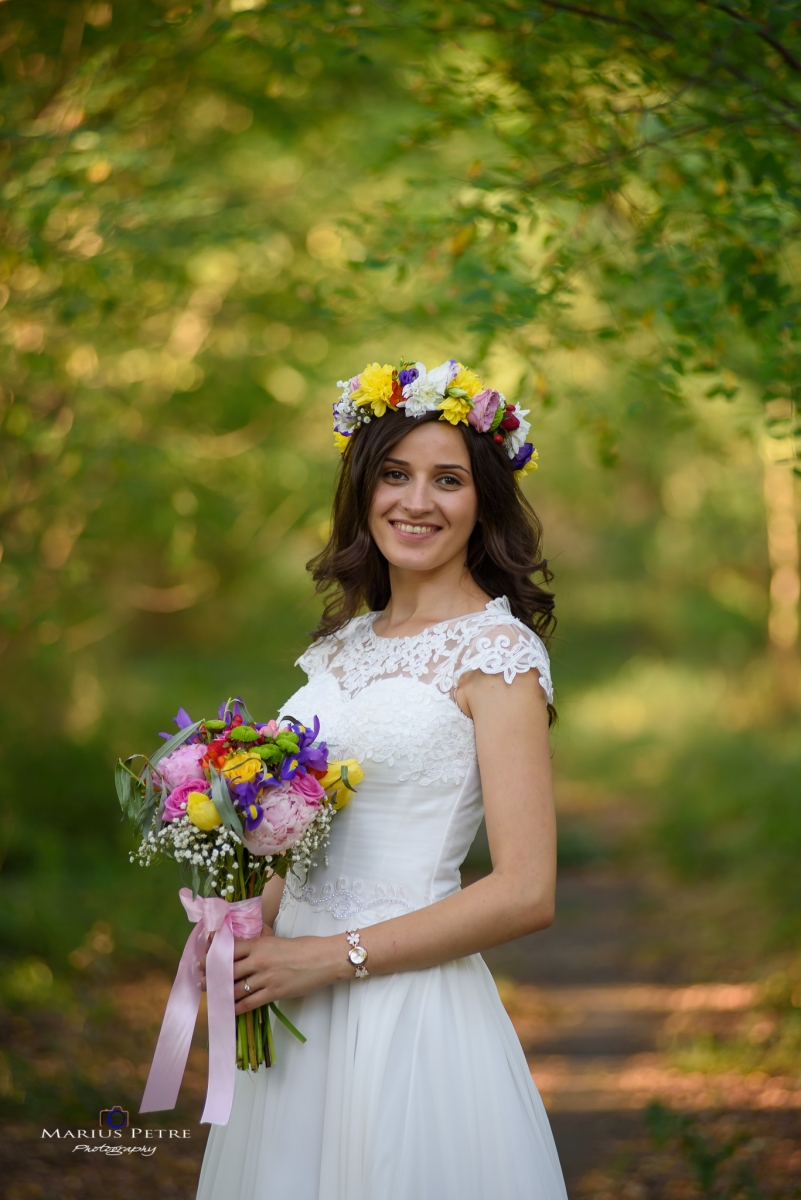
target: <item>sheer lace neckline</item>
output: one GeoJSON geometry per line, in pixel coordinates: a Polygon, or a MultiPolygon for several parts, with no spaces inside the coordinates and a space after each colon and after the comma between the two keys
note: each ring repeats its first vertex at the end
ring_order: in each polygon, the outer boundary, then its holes
{"type": "Polygon", "coordinates": [[[392,644],[407,643],[432,634],[441,629],[451,626],[457,626],[461,623],[487,612],[495,612],[510,615],[511,609],[507,597],[503,596],[498,598],[489,600],[482,609],[452,617],[425,627],[416,634],[387,637],[376,633],[374,629],[374,622],[382,613],[378,611],[368,613],[365,617],[365,627],[371,642],[379,644],[383,643],[392,644]]]}

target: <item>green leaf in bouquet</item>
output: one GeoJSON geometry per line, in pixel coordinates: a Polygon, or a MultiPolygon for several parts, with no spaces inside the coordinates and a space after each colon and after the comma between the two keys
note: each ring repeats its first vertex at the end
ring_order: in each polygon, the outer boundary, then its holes
{"type": "Polygon", "coordinates": [[[244,723],[249,724],[253,724],[254,720],[243,700],[238,697],[228,698],[224,711],[225,715],[233,711],[233,706],[238,704],[244,723]]]}
{"type": "Polygon", "coordinates": [[[153,827],[157,804],[157,796],[153,784],[153,775],[151,770],[146,769],[144,773],[145,796],[141,812],[141,822],[144,835],[147,836],[153,827]]]}
{"type": "Polygon", "coordinates": [[[355,788],[350,784],[349,779],[348,769],[347,765],[343,763],[340,770],[340,779],[345,788],[349,791],[355,793],[355,788]]]}
{"type": "Polygon", "coordinates": [[[141,784],[138,776],[127,766],[131,759],[125,761],[118,759],[115,769],[115,785],[120,805],[124,815],[133,822],[137,822],[141,807],[141,784]]]}
{"type": "Polygon", "coordinates": [[[191,865],[191,885],[193,896],[193,898],[197,897],[201,889],[200,876],[197,864],[193,863],[191,865]]]}
{"type": "Polygon", "coordinates": [[[171,752],[185,743],[198,729],[203,722],[199,720],[180,730],[156,750],[150,760],[154,766],[171,752]]]}
{"type": "Polygon", "coordinates": [[[221,773],[211,768],[211,796],[216,808],[223,823],[241,838],[243,834],[243,827],[242,822],[231,800],[226,782],[221,773]]]}

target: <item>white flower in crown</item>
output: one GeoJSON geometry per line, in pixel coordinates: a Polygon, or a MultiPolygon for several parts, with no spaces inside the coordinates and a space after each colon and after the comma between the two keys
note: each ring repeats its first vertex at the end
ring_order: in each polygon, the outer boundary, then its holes
{"type": "Polygon", "coordinates": [[[526,441],[531,425],[524,417],[528,414],[530,410],[522,410],[519,405],[515,404],[514,409],[514,416],[518,419],[519,424],[518,428],[507,433],[505,444],[508,456],[513,459],[526,441]]]}
{"type": "Polygon", "coordinates": [[[416,363],[417,377],[402,388],[403,399],[398,407],[403,406],[408,417],[419,417],[429,412],[438,410],[443,399],[448,385],[458,372],[459,366],[456,360],[448,360],[428,373],[423,363],[416,363]]]}
{"type": "Polygon", "coordinates": [[[343,434],[350,434],[361,422],[361,414],[347,392],[333,407],[334,417],[334,430],[343,434]]]}

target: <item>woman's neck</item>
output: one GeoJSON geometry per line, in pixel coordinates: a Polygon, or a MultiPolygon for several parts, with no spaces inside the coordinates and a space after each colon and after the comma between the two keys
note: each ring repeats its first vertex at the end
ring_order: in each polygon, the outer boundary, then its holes
{"type": "Polygon", "coordinates": [[[445,620],[482,610],[491,598],[479,588],[462,562],[435,572],[419,572],[396,568],[389,564],[391,596],[384,613],[374,622],[378,632],[384,636],[398,636],[413,635],[430,626],[445,620]]]}

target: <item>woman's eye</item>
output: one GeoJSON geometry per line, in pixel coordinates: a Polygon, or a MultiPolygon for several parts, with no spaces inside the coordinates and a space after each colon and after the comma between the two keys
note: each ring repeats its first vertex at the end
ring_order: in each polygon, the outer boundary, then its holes
{"type": "Polygon", "coordinates": [[[403,481],[406,477],[403,471],[395,469],[389,469],[384,474],[384,478],[392,482],[403,481]]]}
{"type": "Polygon", "coordinates": [[[453,476],[443,476],[437,481],[448,486],[455,485],[460,485],[462,481],[458,478],[453,476]]]}

